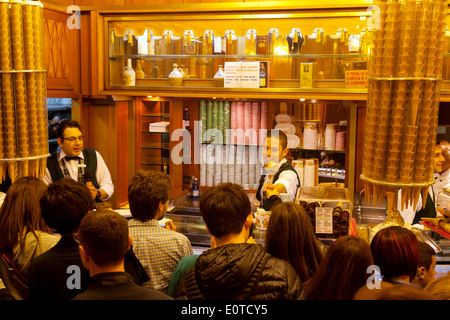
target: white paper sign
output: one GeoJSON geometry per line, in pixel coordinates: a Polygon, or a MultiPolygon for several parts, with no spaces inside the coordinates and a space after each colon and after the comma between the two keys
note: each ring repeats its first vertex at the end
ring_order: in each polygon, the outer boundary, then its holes
{"type": "Polygon", "coordinates": [[[333,213],[333,208],[331,207],[316,207],[315,211],[316,215],[316,233],[325,234],[332,234],[333,232],[333,219],[332,221],[333,213]]]}
{"type": "Polygon", "coordinates": [[[225,70],[224,87],[233,88],[259,88],[259,69],[260,63],[257,61],[240,61],[238,62],[225,62],[225,70]]]}

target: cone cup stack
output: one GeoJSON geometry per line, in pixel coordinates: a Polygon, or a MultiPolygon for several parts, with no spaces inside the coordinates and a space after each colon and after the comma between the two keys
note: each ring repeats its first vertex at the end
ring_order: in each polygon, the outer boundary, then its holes
{"type": "Polygon", "coordinates": [[[6,178],[6,167],[12,182],[23,176],[30,176],[41,177],[45,174],[46,158],[48,154],[48,143],[45,77],[42,46],[43,42],[43,20],[41,3],[36,1],[8,0],[0,0],[0,75],[1,79],[0,120],[0,161],[0,170],[1,182],[6,178]],[[37,157],[31,160],[30,157],[37,157]]]}
{"type": "Polygon", "coordinates": [[[373,47],[371,53],[371,63],[376,63],[369,69],[369,80],[362,176],[366,192],[366,200],[373,199],[373,204],[378,203],[387,197],[388,205],[396,203],[398,189],[402,188],[401,209],[408,205],[415,206],[421,195],[426,196],[429,186],[433,181],[432,177],[435,145],[440,85],[442,70],[447,1],[441,0],[380,0],[373,3],[380,8],[381,29],[372,30],[373,47]],[[381,71],[376,64],[382,64],[381,71]]]}

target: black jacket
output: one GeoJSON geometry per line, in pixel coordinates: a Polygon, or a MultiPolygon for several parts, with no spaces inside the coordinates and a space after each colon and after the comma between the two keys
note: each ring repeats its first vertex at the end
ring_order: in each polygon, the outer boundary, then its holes
{"type": "MultiPolygon", "coordinates": [[[[195,281],[201,293],[200,297],[207,299],[234,300],[242,299],[263,300],[304,299],[304,293],[300,279],[293,267],[287,262],[267,254],[260,245],[243,243],[225,245],[206,251],[199,256],[192,271],[195,277],[195,281]],[[259,274],[259,263],[267,257],[267,260],[258,278],[255,274],[259,274]],[[256,285],[250,289],[248,283],[257,278],[256,285]]],[[[194,299],[195,295],[187,294],[186,283],[190,283],[188,274],[182,279],[174,298],[187,300],[194,299]]]]}

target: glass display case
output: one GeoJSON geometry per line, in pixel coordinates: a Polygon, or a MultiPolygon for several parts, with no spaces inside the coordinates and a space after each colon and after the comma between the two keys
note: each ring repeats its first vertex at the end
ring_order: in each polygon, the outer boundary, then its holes
{"type": "Polygon", "coordinates": [[[223,13],[223,12],[168,15],[157,13],[148,16],[140,15],[106,16],[104,20],[105,61],[105,89],[110,90],[118,89],[137,90],[145,88],[165,88],[170,85],[169,75],[174,69],[174,65],[183,75],[183,81],[169,88],[171,90],[204,89],[225,90],[240,88],[239,84],[225,85],[226,89],[220,89],[214,81],[214,76],[222,66],[226,77],[231,77],[232,63],[238,63],[243,66],[252,62],[262,62],[257,65],[258,88],[297,89],[346,89],[345,71],[367,70],[371,43],[370,31],[368,31],[366,19],[368,12],[347,12],[325,17],[318,13],[305,14],[297,10],[288,13],[270,12],[223,13]],[[137,78],[131,85],[126,79],[126,73],[130,62],[137,78]],[[323,23],[327,28],[320,27],[323,23]]]}
{"type": "Polygon", "coordinates": [[[353,209],[352,200],[353,197],[347,188],[335,188],[316,186],[314,187],[300,187],[296,201],[303,207],[310,217],[312,223],[317,237],[320,239],[335,239],[341,236],[347,235],[352,227],[352,213],[353,209]]]}

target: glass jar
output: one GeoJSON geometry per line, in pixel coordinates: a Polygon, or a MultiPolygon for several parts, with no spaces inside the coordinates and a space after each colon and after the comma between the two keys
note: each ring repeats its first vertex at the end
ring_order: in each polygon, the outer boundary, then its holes
{"type": "Polygon", "coordinates": [[[135,79],[136,77],[135,72],[132,67],[131,59],[129,59],[127,60],[127,64],[124,68],[123,75],[123,81],[125,86],[134,86],[135,84],[135,79]]]}
{"type": "Polygon", "coordinates": [[[136,61],[136,67],[135,71],[136,77],[137,79],[141,79],[145,77],[145,75],[141,65],[141,61],[140,59],[136,61]]]}
{"type": "Polygon", "coordinates": [[[178,67],[177,63],[174,63],[173,66],[173,71],[169,74],[168,79],[169,77],[169,85],[174,86],[181,86],[183,81],[183,76],[179,70],[178,71],[178,67]]]}
{"type": "Polygon", "coordinates": [[[219,68],[217,72],[214,76],[214,83],[215,87],[223,87],[224,85],[224,76],[225,78],[223,67],[222,65],[219,65],[219,68]]]}

